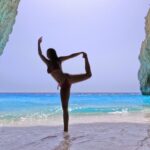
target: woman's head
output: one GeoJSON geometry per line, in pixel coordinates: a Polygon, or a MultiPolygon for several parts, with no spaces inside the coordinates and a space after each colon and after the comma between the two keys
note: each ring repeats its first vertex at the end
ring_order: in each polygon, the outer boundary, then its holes
{"type": "Polygon", "coordinates": [[[50,47],[47,51],[47,57],[53,61],[56,61],[58,58],[57,54],[55,49],[51,48],[50,47]]]}

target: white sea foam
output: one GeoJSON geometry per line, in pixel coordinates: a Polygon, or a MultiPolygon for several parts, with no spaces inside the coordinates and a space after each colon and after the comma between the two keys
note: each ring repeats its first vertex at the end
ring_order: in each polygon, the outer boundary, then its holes
{"type": "MultiPolygon", "coordinates": [[[[144,123],[148,122],[150,117],[149,113],[131,113],[124,111],[124,113],[119,113],[103,114],[97,115],[99,114],[90,115],[92,114],[82,115],[74,115],[70,114],[70,124],[87,123],[100,122],[130,122],[130,123],[134,122],[138,123],[142,122],[144,123]]],[[[42,117],[34,118],[36,117],[21,117],[20,119],[12,120],[0,120],[0,126],[29,126],[44,125],[48,125],[52,126],[59,125],[63,125],[63,115],[61,114],[59,115],[54,115],[42,117]]]]}
{"type": "Polygon", "coordinates": [[[125,114],[129,113],[128,108],[125,108],[120,111],[108,112],[110,114],[125,114]]]}

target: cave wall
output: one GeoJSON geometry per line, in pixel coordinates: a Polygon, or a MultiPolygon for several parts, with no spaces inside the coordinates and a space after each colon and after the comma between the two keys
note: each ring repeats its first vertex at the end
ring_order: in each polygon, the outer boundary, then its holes
{"type": "Polygon", "coordinates": [[[8,40],[9,40],[9,36],[12,31],[14,23],[15,23],[15,19],[17,14],[17,10],[20,0],[0,0],[0,55],[2,54],[8,40]]]}

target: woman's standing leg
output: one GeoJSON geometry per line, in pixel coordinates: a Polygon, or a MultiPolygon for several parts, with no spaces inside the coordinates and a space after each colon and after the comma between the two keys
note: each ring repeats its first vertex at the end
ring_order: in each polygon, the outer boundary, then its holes
{"type": "Polygon", "coordinates": [[[69,81],[65,81],[65,82],[61,87],[60,93],[61,97],[61,100],[63,112],[63,117],[64,127],[64,131],[67,132],[68,130],[69,117],[68,106],[70,94],[70,90],[71,86],[68,82],[69,81]]]}

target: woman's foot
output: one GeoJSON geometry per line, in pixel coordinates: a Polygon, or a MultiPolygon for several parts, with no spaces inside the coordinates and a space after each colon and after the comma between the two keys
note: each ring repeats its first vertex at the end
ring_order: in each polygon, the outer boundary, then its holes
{"type": "Polygon", "coordinates": [[[69,138],[69,136],[70,136],[68,132],[64,131],[63,134],[64,138],[69,138]]]}
{"type": "Polygon", "coordinates": [[[87,58],[87,55],[84,51],[83,56],[83,58],[87,58]]]}

